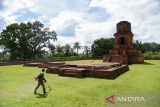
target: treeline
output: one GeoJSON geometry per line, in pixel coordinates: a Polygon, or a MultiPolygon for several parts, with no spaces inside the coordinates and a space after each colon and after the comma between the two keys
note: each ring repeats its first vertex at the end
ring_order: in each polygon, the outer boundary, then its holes
{"type": "Polygon", "coordinates": [[[140,52],[140,53],[153,52],[160,52],[160,44],[153,42],[151,43],[147,42],[143,43],[140,41],[136,40],[133,44],[134,48],[138,49],[140,52]]]}
{"type": "Polygon", "coordinates": [[[76,56],[80,56],[78,55],[89,57],[90,54],[91,56],[91,48],[88,46],[80,46],[82,45],[78,42],[75,42],[74,45],[67,44],[63,45],[58,44],[60,45],[49,45],[48,49],[49,48],[48,56],[49,55],[50,55],[54,57],[65,57],[76,56]],[[79,55],[79,50],[81,50],[80,54],[79,55]]]}
{"type": "Polygon", "coordinates": [[[75,42],[73,46],[69,45],[71,44],[61,45],[55,45],[57,46],[51,45],[49,48],[50,51],[49,51],[53,56],[57,57],[61,57],[76,56],[94,57],[101,57],[105,54],[109,52],[109,48],[110,49],[114,47],[114,38],[102,38],[95,40],[93,44],[90,46],[80,46],[82,45],[78,42],[75,42]],[[80,55],[79,53],[80,50],[80,55]]]}
{"type": "MultiPolygon", "coordinates": [[[[93,44],[90,46],[82,46],[78,41],[73,44],[74,45],[68,44],[70,43],[64,45],[58,44],[59,45],[54,45],[54,41],[58,40],[57,39],[57,35],[55,31],[50,31],[50,29],[44,26],[41,22],[37,21],[33,22],[23,23],[19,23],[21,24],[16,23],[8,25],[0,34],[0,60],[21,60],[40,59],[44,59],[49,60],[47,59],[64,58],[92,58],[101,57],[109,52],[109,48],[110,49],[114,48],[114,38],[102,38],[94,40],[93,44]]],[[[133,45],[138,51],[139,49],[139,54],[143,54],[145,58],[160,58],[160,44],[154,42],[150,43],[147,42],[143,43],[137,40],[133,43],[133,45]]]]}
{"type": "Polygon", "coordinates": [[[160,44],[158,43],[153,42],[151,43],[147,42],[143,43],[140,41],[136,40],[133,45],[134,47],[135,48],[140,52],[138,53],[143,55],[145,59],[160,59],[160,44]]]}

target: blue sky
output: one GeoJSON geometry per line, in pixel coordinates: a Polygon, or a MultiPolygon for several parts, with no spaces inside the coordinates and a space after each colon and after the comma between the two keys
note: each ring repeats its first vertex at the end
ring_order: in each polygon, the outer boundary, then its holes
{"type": "Polygon", "coordinates": [[[68,43],[72,44],[78,40],[82,45],[91,45],[95,39],[103,37],[113,37],[113,35],[116,31],[116,25],[119,21],[126,20],[132,23],[132,32],[135,34],[134,39],[139,40],[143,42],[155,42],[160,43],[160,20],[159,22],[160,16],[160,0],[58,0],[60,1],[54,0],[0,0],[0,31],[5,28],[5,26],[12,23],[16,23],[39,20],[52,30],[55,30],[58,34],[58,40],[56,43],[64,44],[68,43]]]}

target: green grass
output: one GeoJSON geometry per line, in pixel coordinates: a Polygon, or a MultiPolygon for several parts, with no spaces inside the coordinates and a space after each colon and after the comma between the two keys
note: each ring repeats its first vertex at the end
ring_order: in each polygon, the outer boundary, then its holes
{"type": "MultiPolygon", "coordinates": [[[[65,77],[61,77],[55,74],[45,74],[46,78],[52,89],[46,96],[40,95],[34,95],[33,92],[36,85],[36,81],[34,80],[34,76],[41,71],[41,69],[32,67],[23,67],[22,65],[6,66],[0,66],[0,107],[105,107],[113,105],[105,101],[105,98],[111,95],[120,96],[143,96],[146,101],[137,103],[133,102],[129,103],[120,103],[114,104],[115,107],[159,107],[160,103],[160,60],[148,60],[143,64],[134,64],[129,66],[130,70],[114,80],[101,79],[93,78],[84,78],[84,79],[65,77]]],[[[84,60],[80,61],[69,61],[66,63],[85,63],[92,62],[90,63],[97,62],[95,63],[102,62],[99,60],[84,60]]],[[[38,93],[42,93],[42,90],[40,86],[38,93]]],[[[48,92],[49,87],[46,87],[48,92]]]]}

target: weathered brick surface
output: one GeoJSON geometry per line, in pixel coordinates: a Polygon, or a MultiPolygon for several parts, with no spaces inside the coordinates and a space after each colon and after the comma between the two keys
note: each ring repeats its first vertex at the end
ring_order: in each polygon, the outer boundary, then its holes
{"type": "Polygon", "coordinates": [[[101,78],[114,79],[123,73],[129,70],[129,69],[128,65],[121,65],[123,66],[114,67],[109,69],[105,69],[93,70],[89,72],[88,76],[91,77],[101,78]]]}
{"type": "Polygon", "coordinates": [[[24,66],[33,67],[37,67],[41,65],[43,63],[27,63],[25,64],[24,65],[24,66]]]}
{"type": "Polygon", "coordinates": [[[64,76],[75,77],[81,78],[86,77],[86,71],[88,71],[84,68],[79,68],[72,67],[68,68],[60,68],[59,73],[60,76],[64,76]]]}
{"type": "Polygon", "coordinates": [[[59,76],[76,77],[81,78],[88,77],[103,78],[114,79],[124,72],[128,71],[128,66],[126,65],[122,65],[118,63],[103,63],[99,64],[79,64],[75,65],[77,64],[71,65],[64,65],[60,67],[61,66],[53,67],[48,67],[47,69],[47,73],[51,73],[58,74],[59,76]]]}
{"type": "Polygon", "coordinates": [[[143,56],[139,56],[138,53],[138,51],[134,48],[133,47],[133,36],[134,36],[131,30],[131,24],[129,22],[125,21],[120,21],[122,22],[117,23],[116,28],[117,26],[117,31],[114,35],[115,39],[115,45],[114,49],[109,50],[109,55],[104,57],[103,60],[105,62],[116,62],[124,64],[141,63],[145,62],[144,61],[144,60],[143,56]]]}
{"type": "Polygon", "coordinates": [[[46,62],[46,64],[48,67],[51,66],[60,66],[66,63],[62,62],[46,62]]]}
{"type": "Polygon", "coordinates": [[[53,67],[48,67],[46,71],[46,73],[49,73],[58,74],[59,69],[60,68],[55,66],[53,67]]]}

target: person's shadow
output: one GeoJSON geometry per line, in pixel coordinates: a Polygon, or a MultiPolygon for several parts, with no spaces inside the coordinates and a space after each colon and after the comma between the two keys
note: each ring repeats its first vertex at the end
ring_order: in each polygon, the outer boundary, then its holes
{"type": "Polygon", "coordinates": [[[36,98],[46,98],[48,95],[48,93],[40,94],[42,93],[36,93],[36,98]]]}
{"type": "Polygon", "coordinates": [[[48,94],[50,93],[51,89],[46,93],[42,93],[44,94],[38,93],[36,93],[36,98],[47,98],[48,94]]]}

